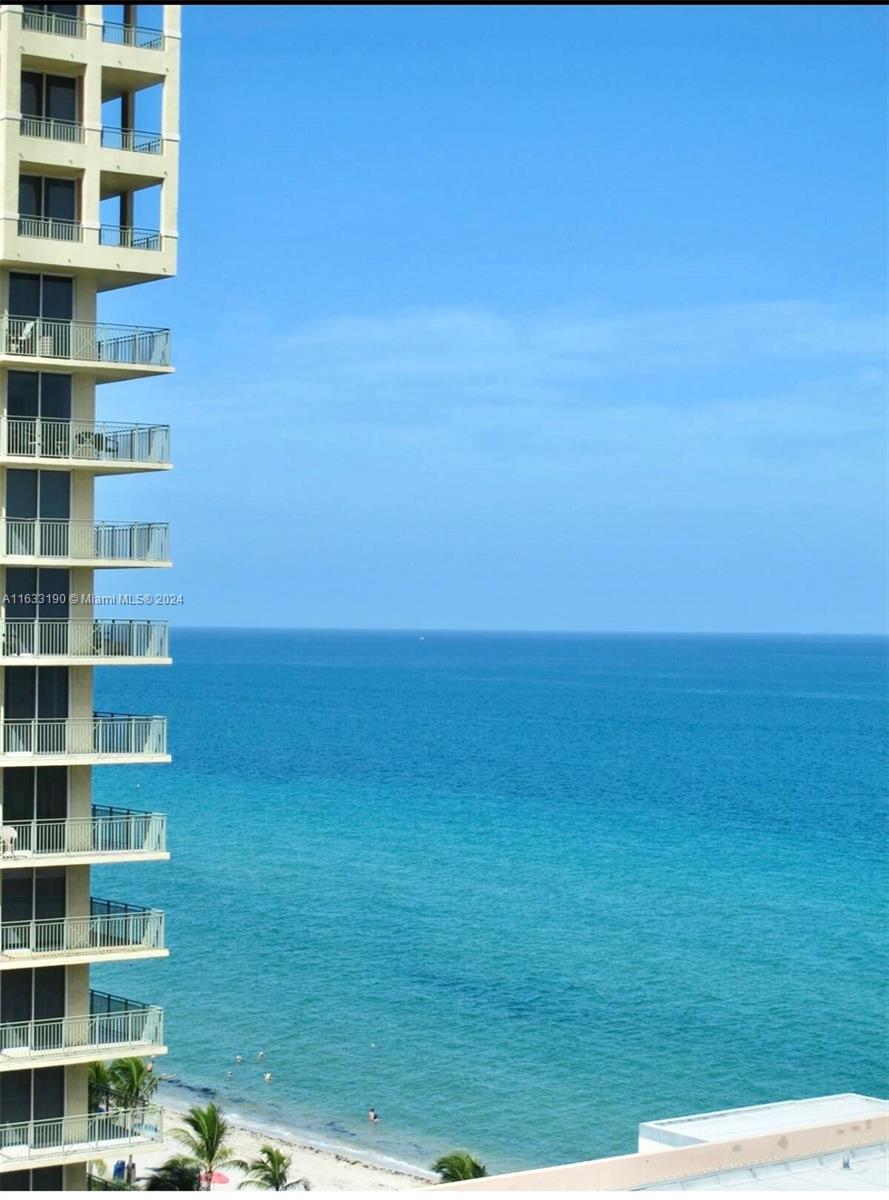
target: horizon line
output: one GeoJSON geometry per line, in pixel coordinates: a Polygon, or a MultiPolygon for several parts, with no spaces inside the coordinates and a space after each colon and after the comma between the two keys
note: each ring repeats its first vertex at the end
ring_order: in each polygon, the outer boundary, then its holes
{"type": "Polygon", "coordinates": [[[361,627],[357,626],[301,626],[187,625],[171,623],[171,630],[187,630],[197,632],[218,632],[223,631],[256,633],[273,632],[366,634],[457,635],[488,636],[615,637],[773,638],[827,638],[848,639],[855,638],[889,640],[889,631],[841,632],[745,631],[650,630],[540,629],[453,628],[430,626],[361,627]]]}

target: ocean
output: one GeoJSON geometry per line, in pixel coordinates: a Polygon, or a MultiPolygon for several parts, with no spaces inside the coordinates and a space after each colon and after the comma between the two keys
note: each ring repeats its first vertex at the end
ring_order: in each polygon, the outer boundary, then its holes
{"type": "Polygon", "coordinates": [[[93,895],[165,908],[170,959],[94,968],[94,986],[164,1006],[170,1055],[157,1065],[197,1101],[212,1094],[228,1113],[362,1152],[425,1166],[449,1149],[469,1148],[497,1171],[632,1151],[639,1121],[842,1090],[887,1095],[886,780],[887,642],[870,639],[174,630],[172,669],[104,669],[97,676],[97,709],[168,714],[174,765],[96,769],[95,801],[168,812],[172,863],[93,869],[93,895]]]}

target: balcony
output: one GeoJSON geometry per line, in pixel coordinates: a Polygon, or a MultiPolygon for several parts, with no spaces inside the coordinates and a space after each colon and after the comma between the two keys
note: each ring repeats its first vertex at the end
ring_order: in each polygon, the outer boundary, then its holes
{"type": "Polygon", "coordinates": [[[94,806],[91,817],[18,822],[10,821],[0,825],[0,867],[38,866],[125,861],[162,861],[169,858],[166,848],[166,818],[164,814],[94,806]]]}
{"type": "Polygon", "coordinates": [[[39,459],[50,465],[88,466],[98,471],[113,473],[153,469],[168,469],[170,465],[170,426],[162,425],[56,420],[37,417],[14,417],[0,417],[0,457],[30,459],[28,465],[40,465],[39,459]]]}
{"type": "Polygon", "coordinates": [[[122,1056],[152,1056],[167,1052],[163,1040],[163,1010],[159,1007],[143,1005],[100,992],[90,992],[90,1014],[56,1019],[0,1023],[0,1071],[93,1061],[122,1056]]]}
{"type": "Polygon", "coordinates": [[[20,215],[18,222],[18,236],[25,237],[42,238],[67,242],[81,242],[83,238],[83,229],[81,223],[77,221],[38,216],[20,215]]]}
{"type": "MultiPolygon", "coordinates": [[[[0,353],[17,358],[61,360],[118,368],[122,366],[165,369],[170,367],[170,329],[126,326],[3,314],[0,318],[0,353]]],[[[125,371],[120,377],[132,376],[133,372],[125,371]]]]}
{"type": "Polygon", "coordinates": [[[22,29],[46,33],[54,35],[78,38],[84,37],[84,23],[81,18],[57,14],[40,9],[29,9],[26,5],[22,13],[22,29]]]}
{"type": "Polygon", "coordinates": [[[67,1159],[84,1160],[142,1145],[163,1142],[163,1111],[160,1106],[146,1105],[139,1108],[21,1123],[0,1125],[0,1165],[5,1166],[35,1167],[63,1162],[67,1159]]]}
{"type": "Polygon", "coordinates": [[[130,46],[143,49],[161,50],[165,49],[165,39],[163,30],[105,21],[103,25],[103,41],[112,44],[130,46]]]}
{"type": "Polygon", "coordinates": [[[84,132],[83,125],[79,122],[56,118],[48,118],[37,116],[25,115],[21,117],[20,132],[23,137],[37,138],[74,144],[81,144],[84,140],[84,132]]]}
{"type": "Polygon", "coordinates": [[[0,556],[10,560],[22,560],[20,565],[26,565],[24,561],[52,559],[52,565],[130,566],[128,567],[169,565],[169,526],[164,523],[119,523],[72,520],[6,518],[0,525],[0,556]]]}
{"type": "Polygon", "coordinates": [[[53,718],[7,719],[3,721],[3,739],[0,767],[25,765],[83,764],[157,762],[169,761],[167,750],[167,722],[163,716],[142,716],[96,713],[90,718],[53,718]]]}
{"type": "Polygon", "coordinates": [[[141,620],[50,619],[46,618],[24,619],[9,618],[0,622],[0,659],[15,659],[15,665],[23,665],[20,660],[37,658],[51,660],[42,665],[110,665],[169,664],[169,630],[166,622],[141,620]]]}
{"type": "Polygon", "coordinates": [[[159,155],[163,153],[164,145],[164,139],[160,133],[148,132],[125,128],[109,126],[103,126],[101,130],[101,146],[107,149],[144,154],[159,155]]]}
{"type": "Polygon", "coordinates": [[[92,961],[109,957],[120,959],[164,956],[168,953],[164,946],[164,914],[161,910],[139,908],[125,904],[93,898],[91,902],[91,915],[1,923],[0,928],[0,966],[5,969],[92,961]]]}
{"type": "Polygon", "coordinates": [[[102,224],[99,231],[99,245],[125,249],[157,251],[162,250],[162,240],[160,231],[126,226],[121,226],[102,224]]]}

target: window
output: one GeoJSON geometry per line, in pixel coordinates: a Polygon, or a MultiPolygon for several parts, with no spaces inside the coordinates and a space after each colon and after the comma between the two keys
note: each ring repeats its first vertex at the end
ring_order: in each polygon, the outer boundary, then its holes
{"type": "MultiPolygon", "coordinates": [[[[68,771],[66,767],[16,767],[6,769],[3,782],[3,818],[5,822],[24,822],[34,820],[61,820],[67,816],[68,802],[68,771]]],[[[4,982],[0,979],[0,996],[4,982]]]]}
{"type": "Polygon", "coordinates": [[[7,567],[5,588],[8,599],[4,610],[3,642],[6,656],[42,654],[65,655],[69,652],[70,573],[67,569],[7,567]]]}
{"type": "Polygon", "coordinates": [[[68,717],[68,667],[12,667],[5,670],[5,717],[11,721],[27,721],[37,717],[43,720],[56,720],[68,717]]]}
{"type": "Polygon", "coordinates": [[[69,556],[71,531],[70,514],[71,472],[10,469],[6,473],[6,513],[7,553],[13,555],[36,555],[63,558],[69,556]]]}
{"type": "Polygon", "coordinates": [[[12,316],[23,317],[41,317],[49,319],[69,320],[73,319],[74,303],[74,281],[71,277],[11,273],[9,289],[9,311],[12,316]]]}
{"type": "Polygon", "coordinates": [[[11,455],[26,457],[57,458],[71,457],[71,441],[72,376],[63,374],[19,371],[9,371],[7,375],[7,452],[11,455]]]}
{"type": "Polygon", "coordinates": [[[77,184],[75,180],[27,175],[21,175],[19,182],[19,233],[28,236],[45,236],[63,240],[79,240],[79,227],[77,223],[77,184]]]}
{"type": "Polygon", "coordinates": [[[3,1023],[53,1019],[64,1016],[65,988],[65,969],[61,967],[8,972],[0,993],[0,1019],[3,1023]]]}
{"type": "Polygon", "coordinates": [[[76,19],[79,15],[79,6],[66,4],[28,4],[23,6],[26,12],[44,13],[76,19]]]}
{"type": "Polygon", "coordinates": [[[63,76],[45,75],[33,72],[23,71],[21,79],[21,108],[22,116],[47,120],[76,123],[78,119],[78,92],[77,79],[63,76]]]}
{"type": "Polygon", "coordinates": [[[72,404],[72,375],[43,372],[11,371],[7,374],[7,415],[16,418],[40,417],[45,420],[70,421],[72,404]]]}
{"type": "Polygon", "coordinates": [[[38,1071],[27,1070],[6,1072],[0,1076],[0,1123],[15,1123],[58,1118],[64,1115],[64,1067],[52,1068],[43,1068],[38,1071]]]}
{"type": "Polygon", "coordinates": [[[19,520],[29,520],[37,518],[62,521],[70,519],[70,473],[66,472],[12,469],[7,471],[6,502],[6,519],[19,520]]]}

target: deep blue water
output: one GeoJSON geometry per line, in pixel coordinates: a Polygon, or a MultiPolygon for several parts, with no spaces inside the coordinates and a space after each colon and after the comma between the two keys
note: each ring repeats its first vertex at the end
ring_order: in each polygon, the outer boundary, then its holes
{"type": "Polygon", "coordinates": [[[469,1146],[497,1170],[632,1150],[639,1120],[848,1089],[885,1095],[886,927],[886,641],[872,639],[555,636],[182,631],[174,637],[174,668],[104,670],[97,681],[97,708],[169,714],[174,766],[96,770],[96,799],[168,812],[173,860],[169,865],[93,869],[93,893],[167,909],[170,960],[96,969],[97,983],[166,1006],[170,1055],[162,1067],[193,1085],[212,1087],[228,1110],[420,1163],[447,1149],[469,1146]],[[253,1056],[262,1047],[274,1080],[266,1086],[253,1056]],[[364,1119],[369,1104],[383,1114],[378,1128],[364,1119]]]}

